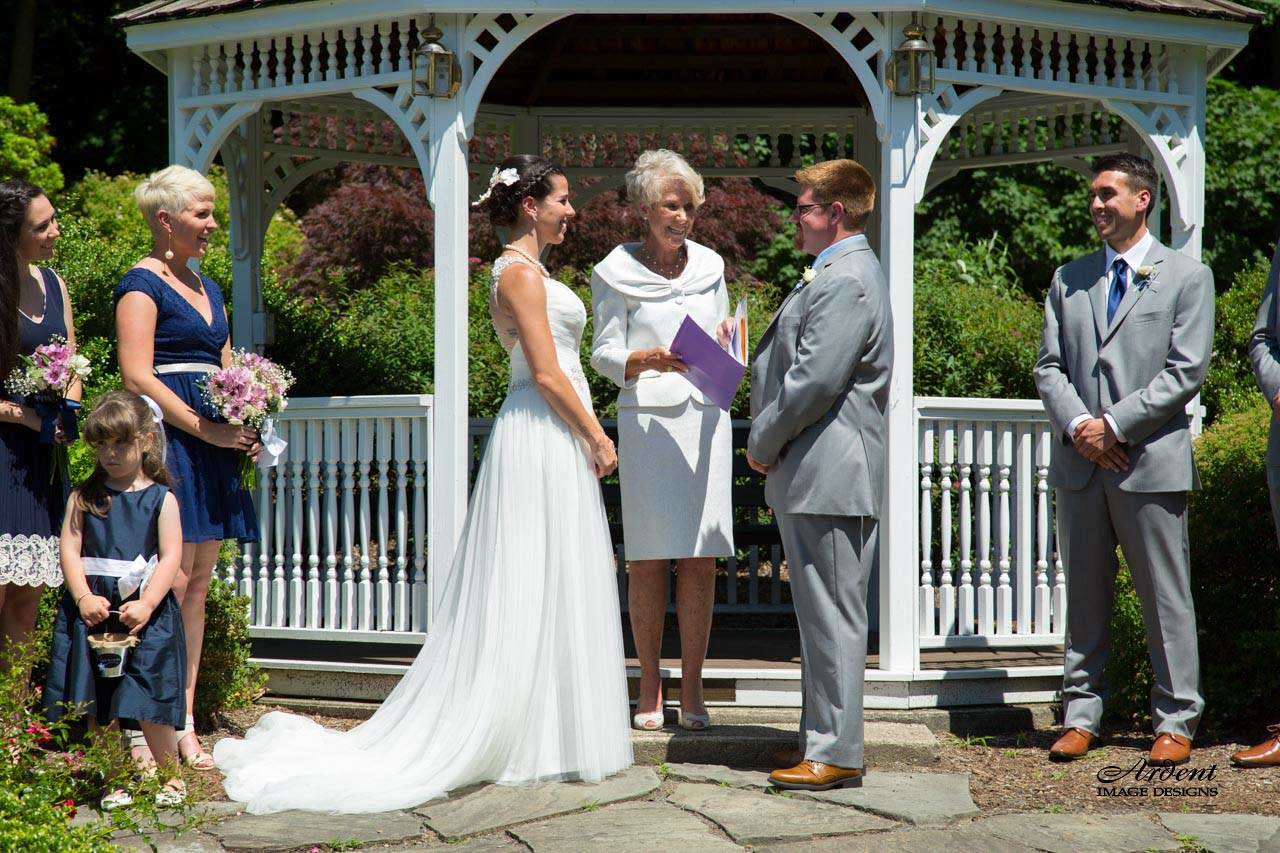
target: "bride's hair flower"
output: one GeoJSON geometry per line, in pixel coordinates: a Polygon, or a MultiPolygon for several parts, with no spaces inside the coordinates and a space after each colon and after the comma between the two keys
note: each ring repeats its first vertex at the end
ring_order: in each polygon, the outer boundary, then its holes
{"type": "Polygon", "coordinates": [[[500,170],[495,167],[490,179],[486,190],[476,201],[472,203],[472,207],[478,207],[489,198],[494,188],[499,184],[510,186],[518,182],[520,178],[518,170],[514,167],[500,170]]]}

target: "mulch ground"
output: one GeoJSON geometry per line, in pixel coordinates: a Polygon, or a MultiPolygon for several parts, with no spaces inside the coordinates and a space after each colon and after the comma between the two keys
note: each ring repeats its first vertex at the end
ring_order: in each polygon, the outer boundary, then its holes
{"type": "Polygon", "coordinates": [[[1242,813],[1280,816],[1280,768],[1244,770],[1232,766],[1228,756],[1249,744],[1207,741],[1193,749],[1190,763],[1179,768],[1148,768],[1143,764],[1153,736],[1139,731],[1108,733],[1101,745],[1082,759],[1068,763],[1049,762],[1046,752],[1059,733],[1051,731],[966,740],[948,736],[942,737],[942,757],[937,769],[971,774],[971,795],[985,814],[1040,811],[1070,813],[1088,812],[1101,814],[1132,811],[1242,813]]]}
{"type": "MultiPolygon", "coordinates": [[[[878,768],[886,770],[961,772],[971,774],[970,794],[985,814],[1032,812],[1066,813],[1177,812],[1239,813],[1280,816],[1280,769],[1242,770],[1232,766],[1228,757],[1247,743],[1207,741],[1196,746],[1189,764],[1177,769],[1181,778],[1163,776],[1165,768],[1145,768],[1143,762],[1151,743],[1151,735],[1141,732],[1109,732],[1100,745],[1079,761],[1063,764],[1048,762],[1047,751],[1057,736],[1056,731],[1038,731],[1007,735],[964,739],[942,734],[940,762],[928,768],[904,765],[878,768]]],[[[223,727],[200,738],[208,750],[222,737],[239,736],[270,708],[256,707],[232,713],[223,727]]],[[[187,773],[192,792],[200,800],[226,800],[219,773],[187,773]]],[[[357,720],[310,715],[321,725],[343,731],[357,725],[357,720]]]]}

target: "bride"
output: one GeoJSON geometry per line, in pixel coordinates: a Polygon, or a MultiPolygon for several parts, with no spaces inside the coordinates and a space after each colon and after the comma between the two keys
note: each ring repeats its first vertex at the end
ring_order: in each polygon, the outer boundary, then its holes
{"type": "Polygon", "coordinates": [[[304,716],[268,712],[242,739],[223,739],[213,750],[229,796],[256,814],[293,809],[351,813],[407,808],[473,783],[517,784],[545,780],[599,780],[632,764],[625,673],[613,557],[598,479],[616,469],[616,451],[593,412],[578,352],[587,314],[582,302],[567,286],[551,278],[538,260],[545,245],[561,243],[573,212],[563,171],[540,156],[518,155],[505,160],[481,202],[494,225],[509,228],[513,238],[493,265],[490,306],[493,325],[510,359],[510,385],[492,431],[435,623],[414,663],[374,716],[346,733],[325,729],[304,716]]]}

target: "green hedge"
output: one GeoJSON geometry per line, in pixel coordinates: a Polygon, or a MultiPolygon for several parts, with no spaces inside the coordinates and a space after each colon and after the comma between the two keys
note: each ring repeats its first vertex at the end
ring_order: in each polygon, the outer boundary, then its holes
{"type": "Polygon", "coordinates": [[[915,394],[923,396],[949,396],[1037,398],[1032,372],[1041,336],[1042,308],[1018,288],[1006,251],[996,238],[976,245],[959,244],[940,248],[938,255],[917,261],[915,272],[915,320],[914,355],[915,394]]]}
{"type": "MultiPolygon", "coordinates": [[[[275,318],[275,335],[267,354],[290,367],[298,378],[293,394],[305,396],[431,393],[434,387],[434,273],[398,264],[371,287],[352,291],[341,290],[328,302],[292,295],[284,285],[273,281],[264,284],[265,305],[275,318]]],[[[468,300],[468,393],[470,414],[475,417],[494,417],[505,396],[509,372],[507,358],[492,329],[489,313],[490,266],[476,263],[470,270],[468,300]]],[[[731,305],[747,297],[752,343],[759,340],[781,296],[781,290],[747,276],[729,285],[731,305]]],[[[558,274],[589,308],[580,356],[584,365],[590,361],[591,336],[589,274],[565,268],[558,274]]],[[[603,417],[613,415],[617,389],[607,378],[587,370],[594,406],[603,417]]],[[[745,383],[734,402],[734,416],[747,417],[750,391],[745,383]]]]}

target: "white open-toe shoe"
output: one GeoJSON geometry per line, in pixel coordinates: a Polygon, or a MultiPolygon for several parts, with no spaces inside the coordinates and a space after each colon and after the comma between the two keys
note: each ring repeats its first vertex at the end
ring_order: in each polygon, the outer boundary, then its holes
{"type": "Polygon", "coordinates": [[[635,713],[632,718],[632,727],[638,730],[649,731],[655,731],[661,729],[664,724],[664,710],[660,708],[654,712],[644,713],[635,713]]]}

